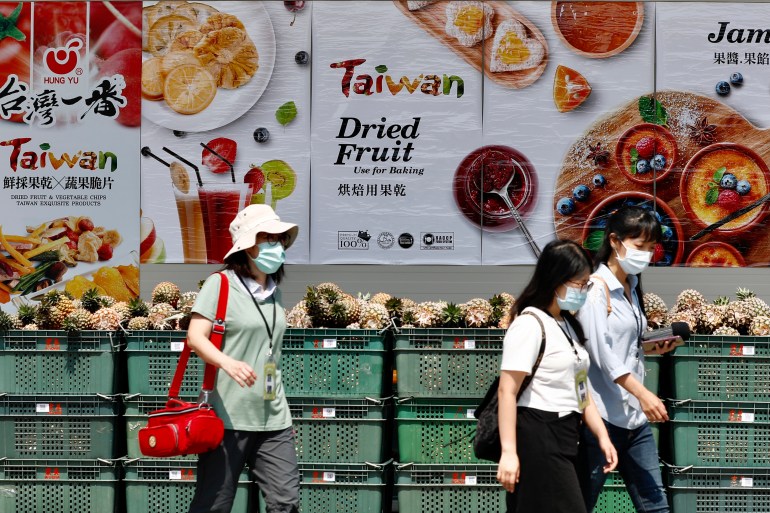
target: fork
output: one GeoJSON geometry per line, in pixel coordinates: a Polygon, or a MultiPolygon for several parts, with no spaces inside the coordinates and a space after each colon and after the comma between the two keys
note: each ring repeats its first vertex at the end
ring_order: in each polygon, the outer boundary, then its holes
{"type": "Polygon", "coordinates": [[[513,204],[508,194],[508,189],[514,177],[515,172],[520,172],[522,176],[526,176],[524,170],[518,162],[511,158],[514,169],[507,181],[504,185],[497,189],[492,189],[487,192],[494,194],[500,197],[509,209],[520,228],[535,256],[539,259],[541,251],[525,224],[518,210],[513,204]]]}

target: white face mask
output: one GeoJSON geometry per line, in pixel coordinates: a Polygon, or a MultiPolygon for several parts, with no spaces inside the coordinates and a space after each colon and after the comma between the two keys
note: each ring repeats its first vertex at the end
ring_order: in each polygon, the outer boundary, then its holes
{"type": "Polygon", "coordinates": [[[621,243],[626,250],[625,257],[621,258],[616,250],[616,255],[621,269],[629,275],[638,275],[646,269],[651,261],[653,254],[653,252],[639,250],[634,248],[630,248],[621,241],[621,243]]]}

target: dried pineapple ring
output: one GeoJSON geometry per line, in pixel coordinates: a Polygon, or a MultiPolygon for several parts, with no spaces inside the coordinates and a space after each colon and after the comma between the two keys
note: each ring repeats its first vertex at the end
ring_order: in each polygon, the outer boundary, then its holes
{"type": "Polygon", "coordinates": [[[203,34],[229,27],[239,28],[237,29],[246,30],[243,24],[236,16],[224,13],[217,13],[210,16],[206,22],[199,29],[203,34]]]}
{"type": "Polygon", "coordinates": [[[161,100],[163,96],[164,81],[162,71],[162,59],[158,57],[154,57],[142,63],[141,84],[141,92],[143,97],[149,100],[161,100]]]}
{"type": "Polygon", "coordinates": [[[189,2],[191,3],[186,3],[178,7],[174,10],[174,14],[187,17],[200,24],[205,23],[209,17],[219,12],[217,9],[209,5],[198,2],[189,2]]]}
{"type": "Polygon", "coordinates": [[[258,68],[258,54],[255,45],[244,31],[233,27],[227,27],[222,29],[209,32],[194,49],[196,56],[201,63],[215,78],[219,86],[228,89],[235,89],[245,84],[256,72],[258,68]]]}
{"type": "Polygon", "coordinates": [[[148,50],[155,56],[160,56],[166,54],[169,50],[171,45],[174,41],[181,33],[196,29],[197,26],[195,22],[186,17],[172,14],[158,19],[151,27],[148,34],[148,50]]]}
{"type": "Polygon", "coordinates": [[[217,88],[215,80],[207,70],[197,65],[182,65],[172,70],[166,78],[164,89],[164,96],[170,108],[181,114],[195,114],[205,109],[211,102],[216,94],[217,88]]]}
{"type": "Polygon", "coordinates": [[[193,30],[180,33],[171,45],[170,51],[189,50],[193,49],[198,42],[204,37],[204,34],[197,30],[193,30]]]}
{"type": "Polygon", "coordinates": [[[166,76],[175,68],[182,65],[200,65],[199,61],[191,51],[171,51],[162,57],[161,69],[164,77],[166,76]]]}
{"type": "Polygon", "coordinates": [[[189,174],[184,166],[180,162],[174,161],[170,164],[169,168],[173,184],[181,193],[186,194],[190,191],[190,183],[189,174]]]}

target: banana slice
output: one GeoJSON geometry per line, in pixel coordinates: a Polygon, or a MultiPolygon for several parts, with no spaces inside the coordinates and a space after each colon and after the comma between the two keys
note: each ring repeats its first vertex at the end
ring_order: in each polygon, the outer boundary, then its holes
{"type": "Polygon", "coordinates": [[[193,21],[186,17],[173,14],[159,18],[152,26],[149,31],[147,45],[149,51],[155,56],[161,56],[166,54],[177,37],[185,32],[197,29],[197,24],[193,21]]]}
{"type": "Polygon", "coordinates": [[[173,184],[181,193],[186,194],[190,192],[190,184],[189,173],[183,165],[177,161],[173,161],[170,165],[169,168],[173,184]]]}

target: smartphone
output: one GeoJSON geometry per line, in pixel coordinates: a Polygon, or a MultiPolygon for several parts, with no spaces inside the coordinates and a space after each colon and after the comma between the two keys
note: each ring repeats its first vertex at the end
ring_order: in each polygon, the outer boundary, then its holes
{"type": "Polygon", "coordinates": [[[648,340],[642,342],[643,349],[647,352],[648,351],[654,351],[655,349],[664,347],[668,341],[672,341],[671,344],[672,347],[676,347],[684,345],[684,341],[681,336],[676,336],[667,338],[648,340]]]}

